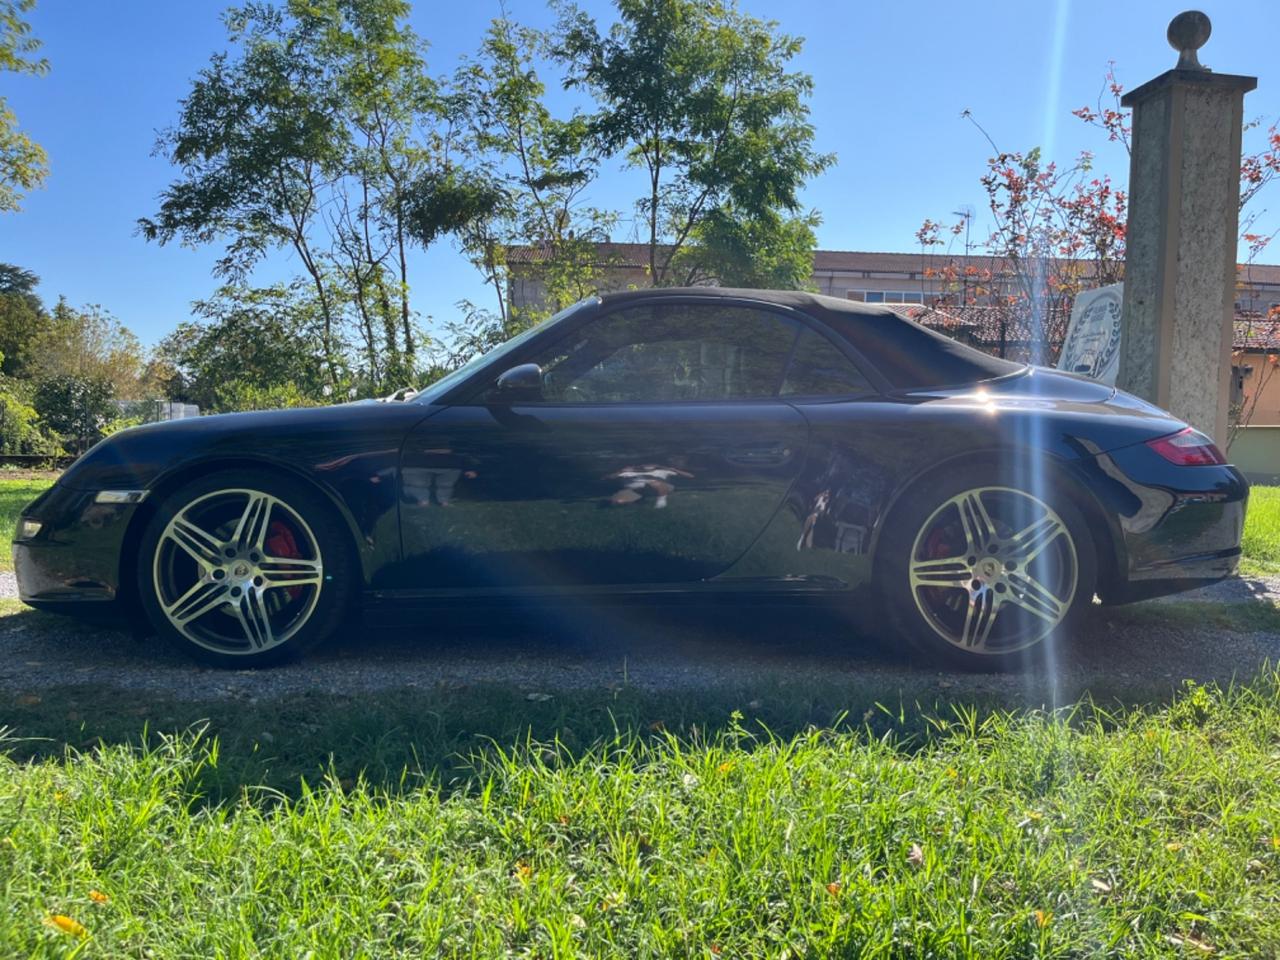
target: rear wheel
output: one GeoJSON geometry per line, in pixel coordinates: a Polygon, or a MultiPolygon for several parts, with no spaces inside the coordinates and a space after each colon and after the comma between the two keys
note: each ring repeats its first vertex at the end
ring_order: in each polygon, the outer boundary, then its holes
{"type": "Polygon", "coordinates": [[[1046,661],[1058,639],[1074,626],[1092,601],[1096,575],[1095,549],[1086,522],[1072,502],[1050,483],[1033,491],[997,482],[981,470],[967,470],[929,483],[911,494],[890,520],[883,545],[884,561],[880,566],[881,585],[900,631],[923,660],[971,669],[1004,669],[1046,661]]]}
{"type": "Polygon", "coordinates": [[[344,619],[351,593],[351,568],[344,531],[330,506],[308,487],[266,470],[221,471],[178,489],[162,504],[143,535],[137,573],[143,607],[157,632],[189,654],[214,665],[239,667],[264,666],[290,659],[331,635],[344,619]]]}

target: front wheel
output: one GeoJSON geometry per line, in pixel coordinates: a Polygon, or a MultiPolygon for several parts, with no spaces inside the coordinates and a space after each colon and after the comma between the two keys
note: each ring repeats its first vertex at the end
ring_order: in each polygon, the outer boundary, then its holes
{"type": "Polygon", "coordinates": [[[266,470],[220,471],[185,486],[166,498],[144,531],[138,561],[139,593],[148,618],[162,637],[204,662],[227,667],[260,667],[288,660],[331,635],[344,618],[351,593],[352,573],[344,531],[332,508],[306,486],[266,470]]]}
{"type": "Polygon", "coordinates": [[[898,629],[922,660],[968,669],[1004,669],[1047,662],[1057,640],[1073,626],[1092,602],[1096,576],[1095,548],[1088,527],[1076,506],[1048,479],[1027,489],[997,481],[982,471],[968,470],[935,481],[907,494],[906,502],[892,516],[883,541],[883,561],[879,566],[880,583],[898,629]]]}

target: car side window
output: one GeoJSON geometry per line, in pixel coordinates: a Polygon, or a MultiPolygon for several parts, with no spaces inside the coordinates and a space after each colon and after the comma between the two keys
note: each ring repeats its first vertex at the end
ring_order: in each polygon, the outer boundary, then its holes
{"type": "Polygon", "coordinates": [[[785,397],[814,397],[859,395],[872,392],[873,388],[849,358],[825,337],[815,331],[807,328],[801,332],[779,394],[785,397]]]}
{"type": "Polygon", "coordinates": [[[543,401],[557,403],[721,401],[776,397],[800,325],[773,312],[722,304],[647,304],[618,310],[590,323],[531,359],[543,369],[543,401]]]}

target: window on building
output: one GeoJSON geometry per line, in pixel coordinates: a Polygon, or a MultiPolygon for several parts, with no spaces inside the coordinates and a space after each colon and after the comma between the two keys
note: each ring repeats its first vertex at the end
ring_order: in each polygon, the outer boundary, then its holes
{"type": "Polygon", "coordinates": [[[1245,380],[1251,376],[1253,369],[1252,365],[1232,365],[1232,373],[1230,405],[1237,408],[1244,403],[1244,392],[1245,380]]]}
{"type": "Polygon", "coordinates": [[[925,302],[925,294],[917,291],[850,291],[848,295],[850,299],[864,300],[869,303],[920,304],[925,302]]]}

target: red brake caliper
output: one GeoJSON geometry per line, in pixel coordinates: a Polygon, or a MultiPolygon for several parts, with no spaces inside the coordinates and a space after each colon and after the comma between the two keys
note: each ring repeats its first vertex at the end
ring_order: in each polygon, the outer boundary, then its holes
{"type": "MultiPolygon", "coordinates": [[[[953,555],[954,551],[950,547],[946,529],[939,526],[931,531],[924,544],[924,552],[927,559],[941,559],[953,555]]],[[[954,600],[953,591],[944,588],[928,587],[927,591],[929,596],[934,600],[939,600],[951,607],[950,601],[954,600]]]]}
{"type": "MultiPolygon", "coordinates": [[[[301,558],[302,554],[297,545],[296,540],[291,530],[281,520],[275,520],[268,526],[268,534],[264,542],[268,555],[283,558],[301,558]]],[[[292,601],[301,593],[301,587],[289,587],[284,590],[292,601]]]]}

